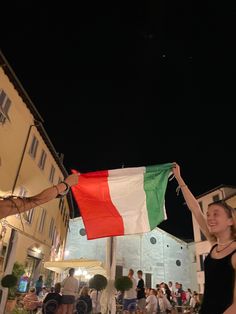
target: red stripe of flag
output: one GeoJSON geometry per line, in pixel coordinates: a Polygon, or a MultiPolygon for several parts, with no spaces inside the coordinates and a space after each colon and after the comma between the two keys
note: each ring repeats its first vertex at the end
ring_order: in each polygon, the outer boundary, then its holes
{"type": "Polygon", "coordinates": [[[109,188],[108,183],[108,170],[101,171],[91,172],[84,174],[80,174],[79,177],[78,184],[72,187],[72,191],[76,201],[79,207],[80,211],[85,227],[88,239],[100,238],[105,236],[124,235],[124,229],[123,220],[116,208],[113,204],[111,200],[109,188]]]}

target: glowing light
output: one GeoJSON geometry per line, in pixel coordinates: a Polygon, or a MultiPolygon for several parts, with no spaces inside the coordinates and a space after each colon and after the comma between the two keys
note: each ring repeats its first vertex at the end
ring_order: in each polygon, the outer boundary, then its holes
{"type": "Polygon", "coordinates": [[[77,276],[81,276],[82,275],[82,271],[79,267],[79,269],[75,271],[75,275],[77,276]]]}
{"type": "Polygon", "coordinates": [[[68,251],[70,250],[65,250],[65,251],[64,255],[67,256],[68,256],[70,252],[68,251]]]}
{"type": "Polygon", "coordinates": [[[89,273],[85,270],[82,272],[83,276],[85,276],[89,273]]]}

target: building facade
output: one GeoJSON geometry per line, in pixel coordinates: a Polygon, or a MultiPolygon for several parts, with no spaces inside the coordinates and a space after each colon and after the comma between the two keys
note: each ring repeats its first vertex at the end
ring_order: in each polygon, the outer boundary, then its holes
{"type": "MultiPolygon", "coordinates": [[[[194,243],[187,243],[158,228],[156,228],[148,233],[136,235],[124,236],[116,237],[117,241],[116,256],[116,275],[127,275],[129,268],[133,268],[136,273],[140,268],[144,274],[144,279],[147,287],[155,287],[157,283],[172,281],[174,283],[177,281],[183,284],[184,289],[190,288],[196,290],[197,286],[196,275],[196,262],[193,256],[195,251],[194,243]]],[[[77,218],[70,221],[70,225],[66,243],[66,259],[77,259],[84,258],[100,260],[105,263],[106,259],[107,238],[103,238],[94,240],[87,240],[86,233],[83,223],[82,218],[77,218]]]]}
{"type": "MultiPolygon", "coordinates": [[[[204,293],[204,286],[205,282],[204,273],[204,260],[207,255],[210,251],[211,245],[206,239],[204,235],[201,231],[198,224],[193,216],[192,216],[194,236],[196,251],[197,272],[198,290],[200,293],[204,293]]],[[[236,208],[236,187],[229,186],[225,185],[221,185],[197,197],[197,199],[204,215],[206,215],[207,209],[209,204],[215,201],[221,200],[223,199],[227,201],[232,207],[236,208]]]]}
{"type": "MultiPolygon", "coordinates": [[[[0,52],[0,174],[0,197],[5,197],[9,195],[28,196],[34,195],[64,179],[68,175],[61,159],[50,140],[43,126],[43,120],[35,107],[4,56],[0,52]]],[[[44,269],[43,265],[44,261],[61,259],[63,255],[69,220],[73,213],[72,195],[71,194],[61,199],[55,199],[42,206],[33,208],[26,213],[8,216],[0,221],[0,275],[10,271],[15,261],[17,261],[25,266],[25,275],[29,277],[29,282],[33,283],[42,273],[45,281],[50,279],[51,274],[44,269]]]]}

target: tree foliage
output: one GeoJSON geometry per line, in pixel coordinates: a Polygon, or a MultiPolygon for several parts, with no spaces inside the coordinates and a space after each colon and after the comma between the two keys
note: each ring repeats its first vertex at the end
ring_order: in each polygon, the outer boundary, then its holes
{"type": "Polygon", "coordinates": [[[107,285],[107,278],[105,276],[98,274],[94,275],[90,280],[89,283],[89,287],[98,291],[105,289],[107,285]]]}
{"type": "Polygon", "coordinates": [[[123,292],[130,289],[130,287],[131,289],[133,284],[131,279],[127,276],[121,276],[123,277],[119,277],[115,279],[115,284],[114,282],[115,287],[118,291],[122,291],[123,292]]]}

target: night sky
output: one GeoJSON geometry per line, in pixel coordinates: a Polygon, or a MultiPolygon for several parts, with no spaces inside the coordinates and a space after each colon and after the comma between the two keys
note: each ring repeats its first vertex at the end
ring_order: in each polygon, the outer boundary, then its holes
{"type": "MultiPolygon", "coordinates": [[[[23,4],[11,4],[10,15],[2,15],[0,23],[1,35],[1,49],[10,64],[44,120],[44,126],[57,151],[64,154],[64,163],[69,173],[72,167],[81,172],[124,167],[141,166],[176,161],[182,166],[183,176],[196,196],[221,184],[236,185],[235,161],[236,157],[235,132],[235,91],[236,81],[235,52],[236,7],[235,3],[211,1],[195,4],[190,1],[154,1],[135,2],[103,4],[99,1],[73,5],[58,4],[53,8],[45,7],[40,3],[23,4]]],[[[183,204],[183,198],[175,193],[176,183],[173,179],[168,185],[166,196],[166,206],[169,219],[158,226],[180,238],[192,238],[191,216],[183,204]]]]}

